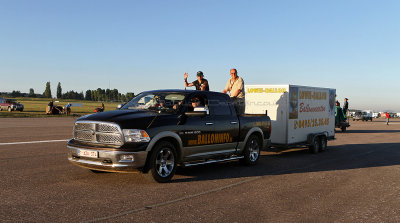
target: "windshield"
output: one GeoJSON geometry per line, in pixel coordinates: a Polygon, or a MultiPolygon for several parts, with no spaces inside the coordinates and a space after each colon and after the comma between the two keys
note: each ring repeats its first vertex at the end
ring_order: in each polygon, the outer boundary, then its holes
{"type": "Polygon", "coordinates": [[[121,109],[126,110],[130,109],[135,110],[143,110],[156,111],[160,113],[163,112],[170,113],[174,114],[178,112],[181,106],[182,102],[186,95],[182,93],[177,93],[155,92],[146,92],[138,95],[122,107],[121,109]]]}

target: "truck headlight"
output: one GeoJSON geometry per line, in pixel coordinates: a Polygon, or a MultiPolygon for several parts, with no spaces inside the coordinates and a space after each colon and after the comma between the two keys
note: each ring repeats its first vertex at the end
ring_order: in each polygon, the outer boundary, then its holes
{"type": "Polygon", "coordinates": [[[136,129],[123,129],[122,131],[126,142],[148,142],[150,141],[150,137],[149,136],[146,132],[147,131],[136,129]]]}

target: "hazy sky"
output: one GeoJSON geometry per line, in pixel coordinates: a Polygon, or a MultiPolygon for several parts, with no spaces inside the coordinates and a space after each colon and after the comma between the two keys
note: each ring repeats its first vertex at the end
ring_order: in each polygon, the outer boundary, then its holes
{"type": "Polygon", "coordinates": [[[400,1],[337,0],[333,1],[314,0],[250,1],[186,0],[136,1],[64,0],[50,1],[34,0],[0,0],[0,92],[16,90],[27,93],[31,87],[38,93],[43,93],[47,81],[51,82],[54,97],[57,85],[60,81],[64,92],[69,90],[82,91],[99,88],[117,88],[121,93],[132,92],[136,93],[153,89],[184,88],[183,73],[188,72],[190,81],[195,80],[196,71],[202,70],[210,83],[210,90],[221,91],[229,78],[229,68],[236,67],[246,84],[289,84],[336,88],[339,102],[343,102],[344,96],[349,98],[350,108],[400,111],[400,1]]]}

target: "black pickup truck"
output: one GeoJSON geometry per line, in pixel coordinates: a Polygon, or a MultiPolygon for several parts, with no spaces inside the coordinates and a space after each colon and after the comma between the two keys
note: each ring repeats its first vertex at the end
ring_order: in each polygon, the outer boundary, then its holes
{"type": "Polygon", "coordinates": [[[141,93],[118,110],[110,111],[83,116],[77,120],[74,126],[73,137],[67,144],[69,161],[79,166],[87,168],[95,172],[126,172],[141,171],[149,180],[159,182],[168,182],[174,175],[177,165],[188,166],[239,159],[246,165],[254,165],[258,159],[262,148],[270,145],[271,121],[267,115],[237,115],[229,97],[225,94],[214,92],[179,90],[155,90],[141,93]]]}

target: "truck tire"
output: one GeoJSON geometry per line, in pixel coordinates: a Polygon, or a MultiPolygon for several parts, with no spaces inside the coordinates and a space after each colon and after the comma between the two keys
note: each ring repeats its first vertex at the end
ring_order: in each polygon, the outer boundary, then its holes
{"type": "Polygon", "coordinates": [[[309,151],[314,154],[318,153],[320,149],[320,137],[316,136],[316,138],[315,136],[310,146],[309,147],[309,151]]]}
{"type": "Polygon", "coordinates": [[[327,138],[325,136],[321,136],[320,139],[320,151],[325,151],[327,148],[327,138]]]}
{"type": "Polygon", "coordinates": [[[176,170],[177,162],[177,155],[175,147],[172,143],[166,141],[162,141],[155,146],[148,161],[148,165],[149,171],[144,174],[147,179],[152,182],[164,183],[170,181],[174,174],[176,170]]]}
{"type": "Polygon", "coordinates": [[[259,137],[258,137],[255,135],[251,135],[248,139],[245,146],[243,153],[244,158],[242,160],[241,158],[241,163],[248,166],[255,165],[258,160],[260,155],[261,145],[259,137]]]}

